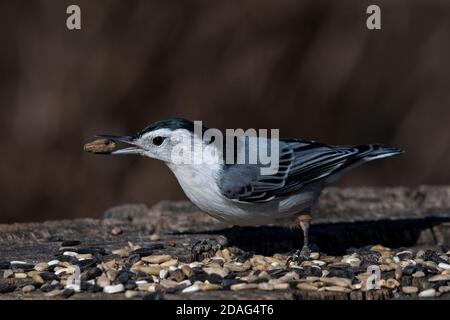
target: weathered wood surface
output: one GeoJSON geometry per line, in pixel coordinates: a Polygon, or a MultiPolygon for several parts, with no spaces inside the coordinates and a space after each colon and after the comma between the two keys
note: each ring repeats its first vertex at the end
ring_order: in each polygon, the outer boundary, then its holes
{"type": "MultiPolygon", "coordinates": [[[[108,210],[103,220],[84,219],[0,225],[0,261],[23,260],[31,262],[50,261],[60,246],[60,240],[80,239],[85,246],[101,246],[111,250],[126,246],[128,242],[143,245],[150,242],[149,235],[157,233],[166,247],[158,252],[176,256],[182,261],[189,261],[191,257],[191,246],[199,239],[216,239],[244,250],[266,255],[277,253],[284,253],[301,246],[301,231],[272,226],[240,228],[233,228],[216,220],[201,212],[188,202],[162,202],[150,208],[143,205],[126,205],[108,210]],[[120,235],[113,236],[110,231],[116,226],[123,230],[120,235]]],[[[435,248],[440,245],[450,245],[450,187],[431,187],[423,186],[415,189],[403,188],[349,188],[345,189],[331,188],[326,190],[320,200],[319,207],[311,232],[312,242],[318,246],[321,252],[334,255],[343,255],[348,248],[379,244],[393,248],[435,248]]],[[[315,299],[382,299],[395,298],[388,290],[380,290],[373,292],[353,292],[349,294],[329,292],[307,292],[296,290],[265,292],[258,291],[234,292],[230,291],[200,292],[189,295],[167,295],[167,298],[196,299],[315,299]]],[[[43,298],[36,292],[24,296],[19,292],[0,295],[0,299],[43,298]]],[[[80,293],[75,298],[120,298],[113,295],[80,293]]]]}

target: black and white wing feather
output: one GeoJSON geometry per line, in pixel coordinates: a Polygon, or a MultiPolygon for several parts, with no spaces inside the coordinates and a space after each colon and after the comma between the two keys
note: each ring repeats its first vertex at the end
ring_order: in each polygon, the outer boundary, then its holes
{"type": "Polygon", "coordinates": [[[327,182],[327,180],[337,176],[345,170],[371,160],[397,155],[404,152],[396,148],[388,148],[374,144],[350,146],[330,146],[312,141],[281,139],[280,143],[279,170],[275,175],[261,175],[261,165],[241,164],[226,165],[222,173],[219,186],[224,196],[232,200],[240,202],[265,202],[277,198],[288,196],[298,192],[307,185],[317,181],[327,182]]]}

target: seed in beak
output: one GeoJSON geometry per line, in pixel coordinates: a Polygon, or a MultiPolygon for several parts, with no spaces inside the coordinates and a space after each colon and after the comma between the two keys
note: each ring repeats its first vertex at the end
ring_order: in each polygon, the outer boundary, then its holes
{"type": "Polygon", "coordinates": [[[84,145],[84,151],[91,153],[102,154],[109,154],[113,151],[114,151],[116,147],[116,143],[114,141],[107,139],[99,139],[92,142],[88,143],[84,145]]]}

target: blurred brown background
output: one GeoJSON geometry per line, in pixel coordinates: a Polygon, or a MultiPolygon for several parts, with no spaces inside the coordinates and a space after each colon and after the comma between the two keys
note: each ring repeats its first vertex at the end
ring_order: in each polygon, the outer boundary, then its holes
{"type": "Polygon", "coordinates": [[[152,204],[163,199],[184,199],[184,195],[169,170],[161,163],[144,158],[95,156],[83,152],[81,147],[97,133],[130,134],[157,120],[175,116],[204,121],[206,126],[221,128],[279,128],[283,137],[307,138],[334,144],[380,142],[406,149],[408,154],[398,158],[371,163],[346,176],[338,185],[393,185],[448,184],[450,179],[450,2],[436,0],[372,1],[264,0],[184,1],[114,0],[78,1],[36,0],[18,1],[2,0],[0,12],[0,221],[5,222],[100,216],[107,207],[134,202],[152,204]],[[66,30],[66,6],[77,3],[82,9],[82,31],[66,30]],[[369,31],[366,27],[366,7],[377,3],[382,9],[382,31],[369,31]]]}

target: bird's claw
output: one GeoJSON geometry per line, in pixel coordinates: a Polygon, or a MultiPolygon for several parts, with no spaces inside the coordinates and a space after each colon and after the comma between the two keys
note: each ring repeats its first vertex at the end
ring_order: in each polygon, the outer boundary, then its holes
{"type": "Polygon", "coordinates": [[[309,247],[305,246],[300,250],[298,248],[293,254],[289,254],[289,256],[286,263],[287,267],[290,263],[291,262],[295,262],[300,263],[304,261],[306,261],[310,259],[311,251],[309,247]]]}

